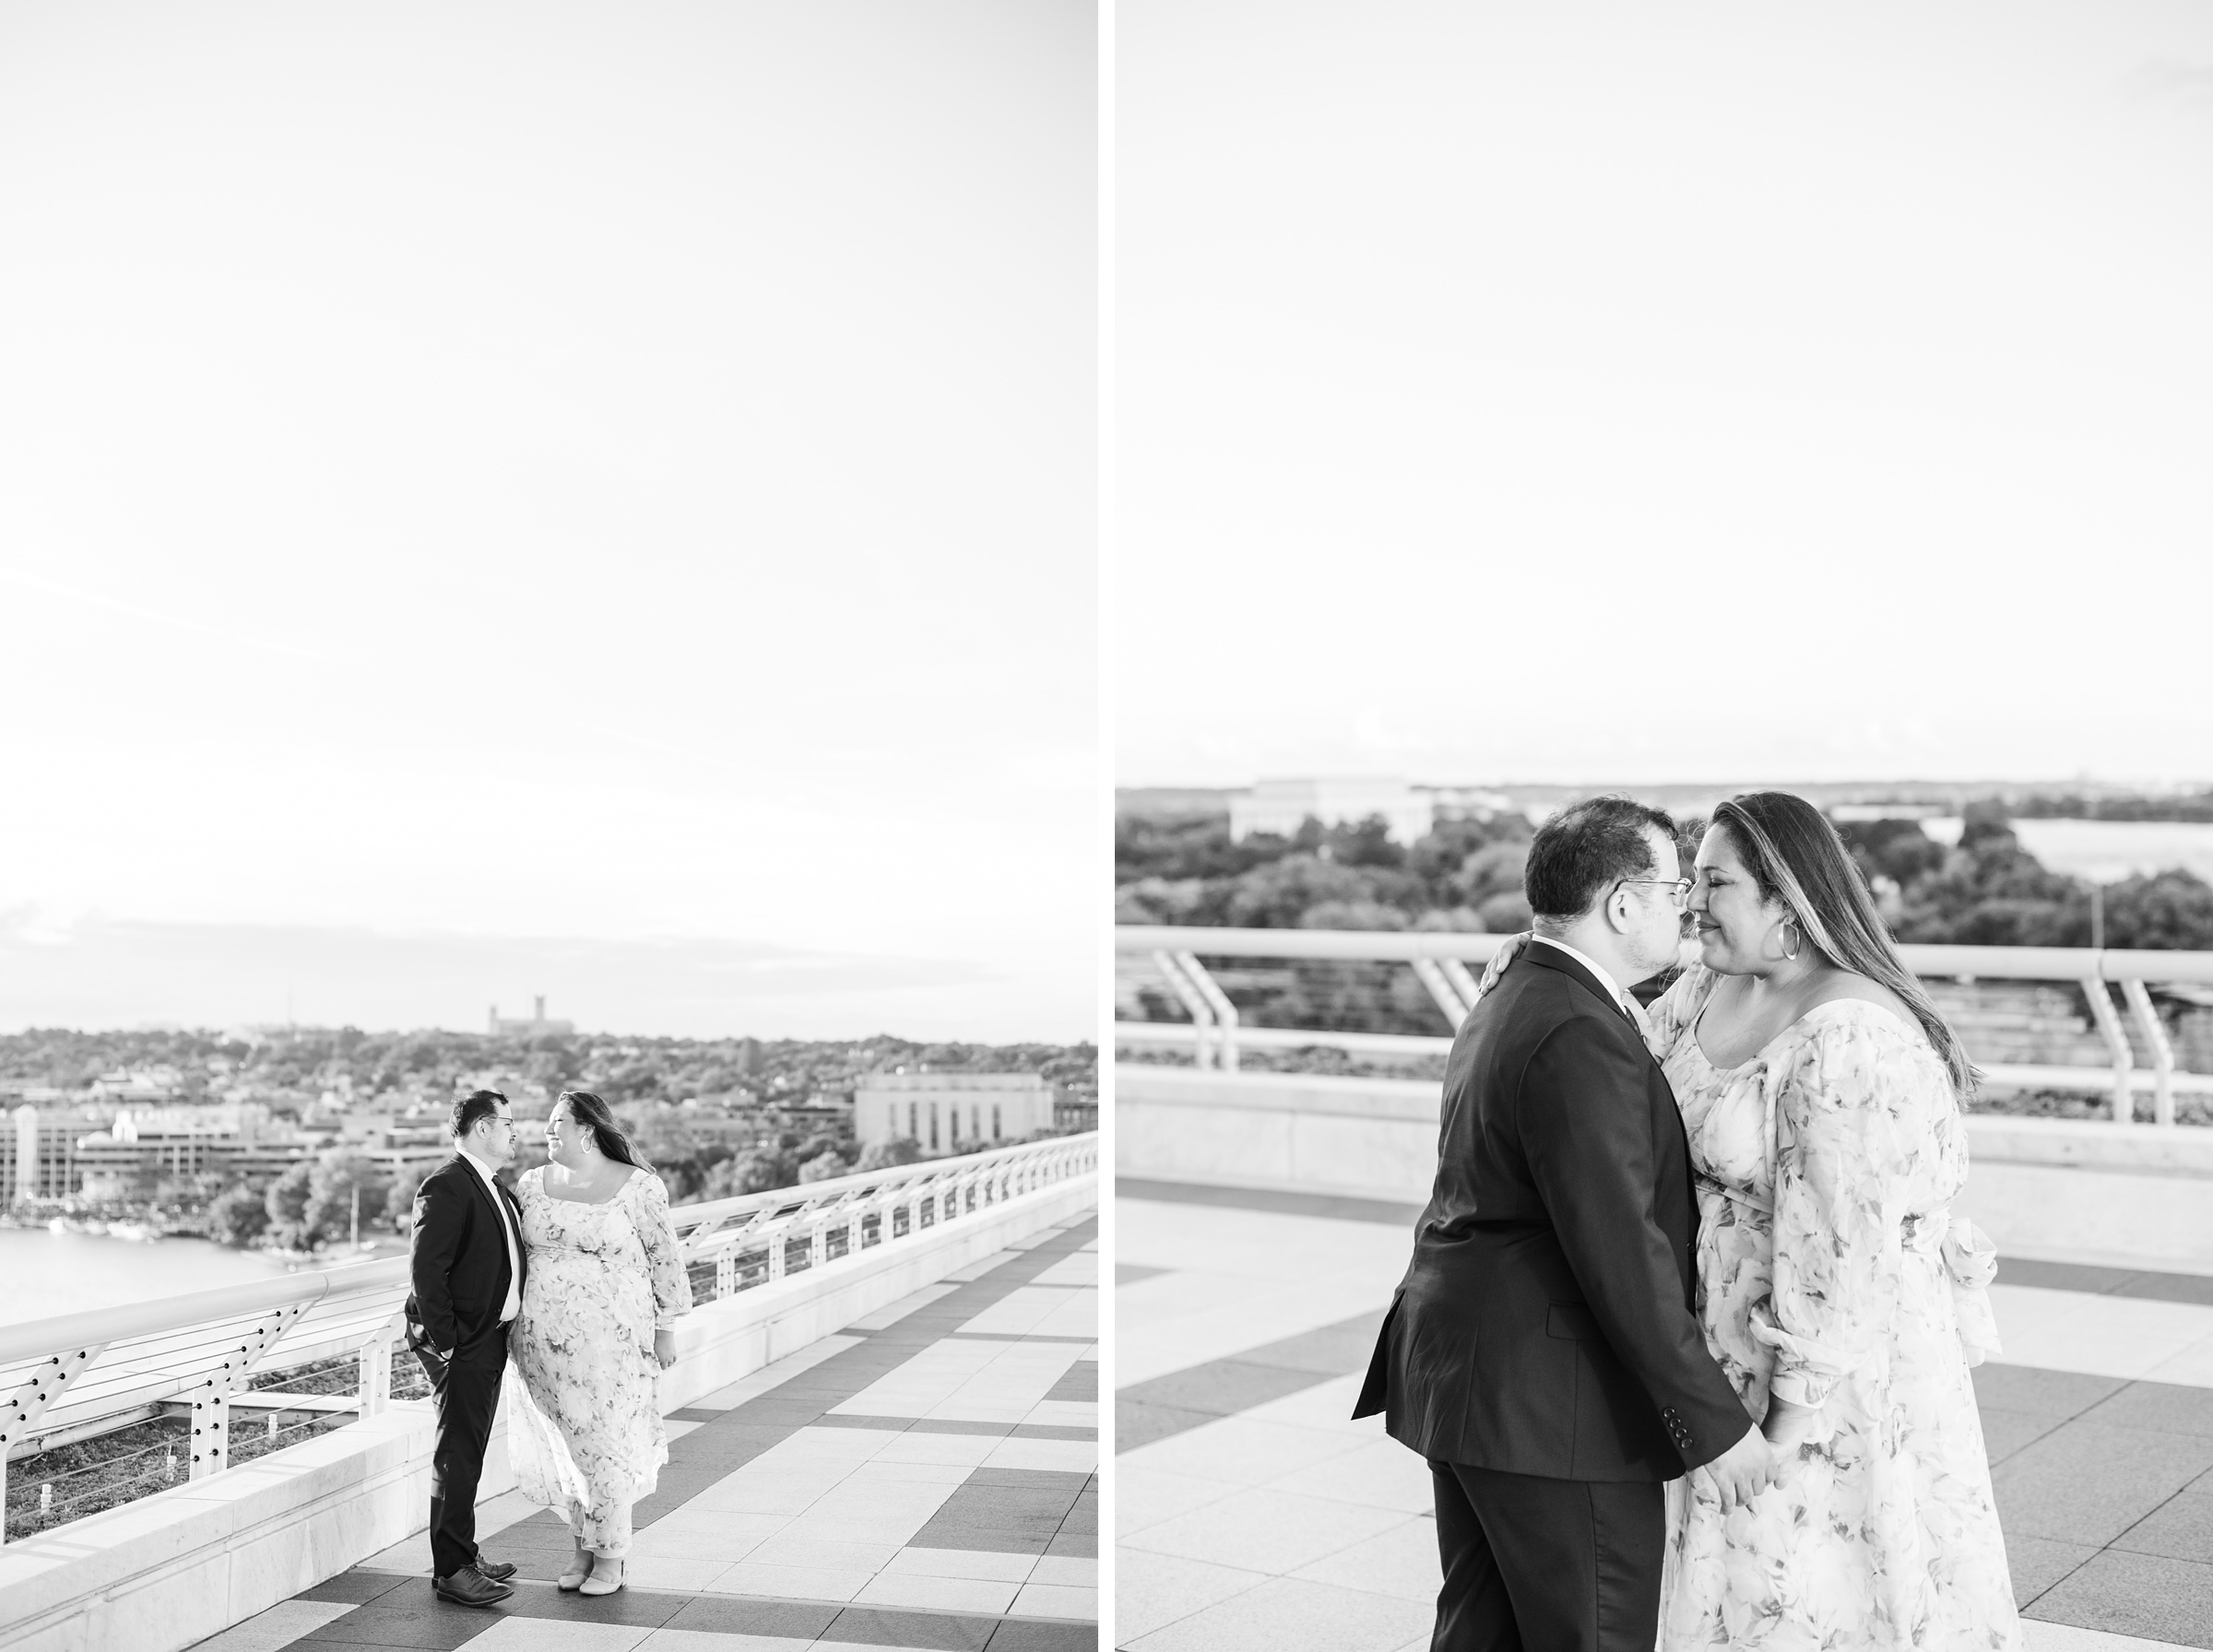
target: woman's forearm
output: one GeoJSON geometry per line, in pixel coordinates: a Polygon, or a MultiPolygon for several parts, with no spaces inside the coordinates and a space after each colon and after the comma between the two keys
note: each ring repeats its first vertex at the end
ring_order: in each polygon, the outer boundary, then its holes
{"type": "Polygon", "coordinates": [[[1762,1431],[1771,1446],[1781,1447],[1796,1446],[1812,1432],[1820,1410],[1820,1407],[1798,1404],[1770,1396],[1768,1412],[1762,1425],[1762,1431]]]}

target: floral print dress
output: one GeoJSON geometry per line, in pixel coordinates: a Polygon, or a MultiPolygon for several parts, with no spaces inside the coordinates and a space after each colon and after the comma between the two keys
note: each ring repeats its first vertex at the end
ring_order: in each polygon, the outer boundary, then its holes
{"type": "Polygon", "coordinates": [[[518,1490],[531,1502],[565,1512],[578,1544],[608,1558],[624,1558],[630,1549],[632,1504],[653,1491],[669,1453],[659,1403],[660,1369],[653,1351],[653,1336],[692,1307],[689,1282],[660,1179],[648,1171],[635,1171],[609,1200],[595,1204],[553,1198],[544,1191],[542,1168],[525,1173],[516,1182],[529,1269],[514,1335],[507,1384],[508,1443],[518,1490]]]}
{"type": "Polygon", "coordinates": [[[1844,999],[1817,1006],[1743,1065],[1717,1070],[1698,1045],[1697,1020],[1719,977],[1695,967],[1652,1007],[1654,1042],[1686,1123],[1699,1205],[1698,1308],[1709,1347],[1757,1421],[1772,1396],[1821,1408],[1790,1479],[1731,1515],[1689,1479],[1670,1482],[1661,1648],[2018,1648],[2020,1634],[1969,1366],[1997,1348],[1985,1290],[1996,1260],[1988,1241],[1949,1209],[1968,1173],[1965,1131],[1947,1070],[1916,1029],[1874,1003],[1844,999]]]}

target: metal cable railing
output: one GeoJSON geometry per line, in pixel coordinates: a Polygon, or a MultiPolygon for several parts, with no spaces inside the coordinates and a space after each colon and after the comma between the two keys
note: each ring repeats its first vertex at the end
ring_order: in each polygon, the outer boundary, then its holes
{"type": "MultiPolygon", "coordinates": [[[[0,1521],[5,1519],[7,1460],[160,1418],[183,1418],[190,1480],[218,1472],[231,1461],[232,1410],[336,1412],[331,1398],[257,1386],[255,1378],[349,1356],[358,1359],[358,1378],[349,1413],[372,1416],[388,1405],[410,1266],[405,1257],[309,1271],[160,1301],[96,1310],[0,1328],[0,1521]]],[[[697,1300],[714,1300],[854,1256],[1098,1170],[1098,1137],[1090,1132],[671,1209],[697,1300]]],[[[311,1431],[325,1423],[313,1418],[291,1428],[311,1431]]]]}
{"type": "MultiPolygon", "coordinates": [[[[1197,1066],[1236,1069],[1240,1050],[1320,1047],[1393,1057],[1443,1055],[1451,1038],[1404,1033],[1249,1026],[1201,959],[1262,959],[1408,965],[1448,1023],[1456,1030],[1474,999],[1475,974],[1509,938],[1493,934],[1224,928],[1124,925],[1116,930],[1117,952],[1147,958],[1189,1020],[1115,1021],[1117,1044],[1190,1048],[1197,1066]]],[[[1905,944],[1899,950],[1907,967],[1923,980],[2068,983],[2079,988],[2109,1059],[2102,1067],[1983,1063],[1988,1081],[2012,1087],[2110,1092],[2114,1121],[2132,1122],[2139,1092],[2148,1094],[2155,1123],[2172,1125],[2176,1093],[2213,1094],[2213,1074],[2179,1070],[2167,1032],[2148,994],[2151,985],[2213,985],[2213,952],[1905,944]]]]}

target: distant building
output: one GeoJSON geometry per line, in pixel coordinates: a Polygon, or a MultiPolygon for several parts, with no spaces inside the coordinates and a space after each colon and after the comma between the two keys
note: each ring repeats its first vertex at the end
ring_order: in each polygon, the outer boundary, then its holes
{"type": "Polygon", "coordinates": [[[113,1071],[101,1075],[88,1089],[92,1101],[120,1103],[160,1103],[178,1100],[183,1092],[183,1078],[172,1066],[113,1071]]]}
{"type": "Polygon", "coordinates": [[[1093,1131],[1098,1127],[1098,1103],[1096,1099],[1063,1098],[1056,1101],[1054,1108],[1055,1128],[1069,1133],[1093,1131]]]}
{"type": "Polygon", "coordinates": [[[13,1110],[6,1132],[0,1132],[0,1186],[10,1202],[61,1200],[77,1195],[81,1176],[77,1150],[77,1139],[98,1127],[100,1117],[84,1110],[43,1107],[27,1103],[13,1110]]]}
{"type": "Polygon", "coordinates": [[[1410,844],[1429,834],[1436,812],[1431,796],[1397,779],[1303,779],[1260,782],[1249,793],[1233,796],[1229,805],[1231,838],[1239,840],[1257,832],[1292,837],[1309,817],[1326,827],[1359,823],[1373,816],[1380,816],[1392,841],[1410,844]]]}
{"type": "Polygon", "coordinates": [[[1470,818],[1486,822],[1502,813],[1519,812],[1519,807],[1509,794],[1478,787],[1436,786],[1420,788],[1428,796],[1436,819],[1470,818]]]}
{"type": "Polygon", "coordinates": [[[527,1020],[501,1018],[496,1005],[491,1007],[488,1019],[490,1036],[533,1036],[546,1034],[569,1034],[574,1032],[574,1022],[564,1020],[549,1020],[545,1014],[545,995],[537,995],[534,999],[534,1016],[527,1020]]]}
{"type": "Polygon", "coordinates": [[[149,1106],[120,1109],[108,1129],[81,1135],[75,1143],[75,1166],[83,1196],[96,1200],[129,1198],[156,1181],[207,1176],[235,1177],[280,1174],[309,1152],[309,1141],[289,1130],[275,1132],[266,1105],[247,1103],[218,1105],[149,1106]]]}
{"type": "Polygon", "coordinates": [[[853,1101],[854,1137],[861,1145],[904,1138],[917,1140],[927,1154],[968,1151],[1055,1129],[1055,1087],[1037,1073],[937,1072],[872,1074],[858,1081],[853,1101]]]}

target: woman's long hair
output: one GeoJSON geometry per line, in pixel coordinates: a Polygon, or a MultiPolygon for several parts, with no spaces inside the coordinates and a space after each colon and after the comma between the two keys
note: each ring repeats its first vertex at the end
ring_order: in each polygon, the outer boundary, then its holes
{"type": "Polygon", "coordinates": [[[631,1139],[606,1102],[598,1093],[582,1091],[564,1091],[556,1103],[567,1103],[574,1122],[589,1129],[600,1151],[609,1159],[647,1171],[652,1169],[638,1153],[631,1139]]]}
{"type": "Polygon", "coordinates": [[[1858,867],[1834,827],[1812,804],[1790,793],[1768,791],[1745,794],[1716,806],[1710,825],[1727,830],[1762,898],[1783,903],[1807,939],[1833,966],[1859,974],[1889,989],[1909,1007],[1949,1073],[1957,1094],[1964,1100],[1982,1078],[1919,980],[1905,966],[1858,867]]]}

